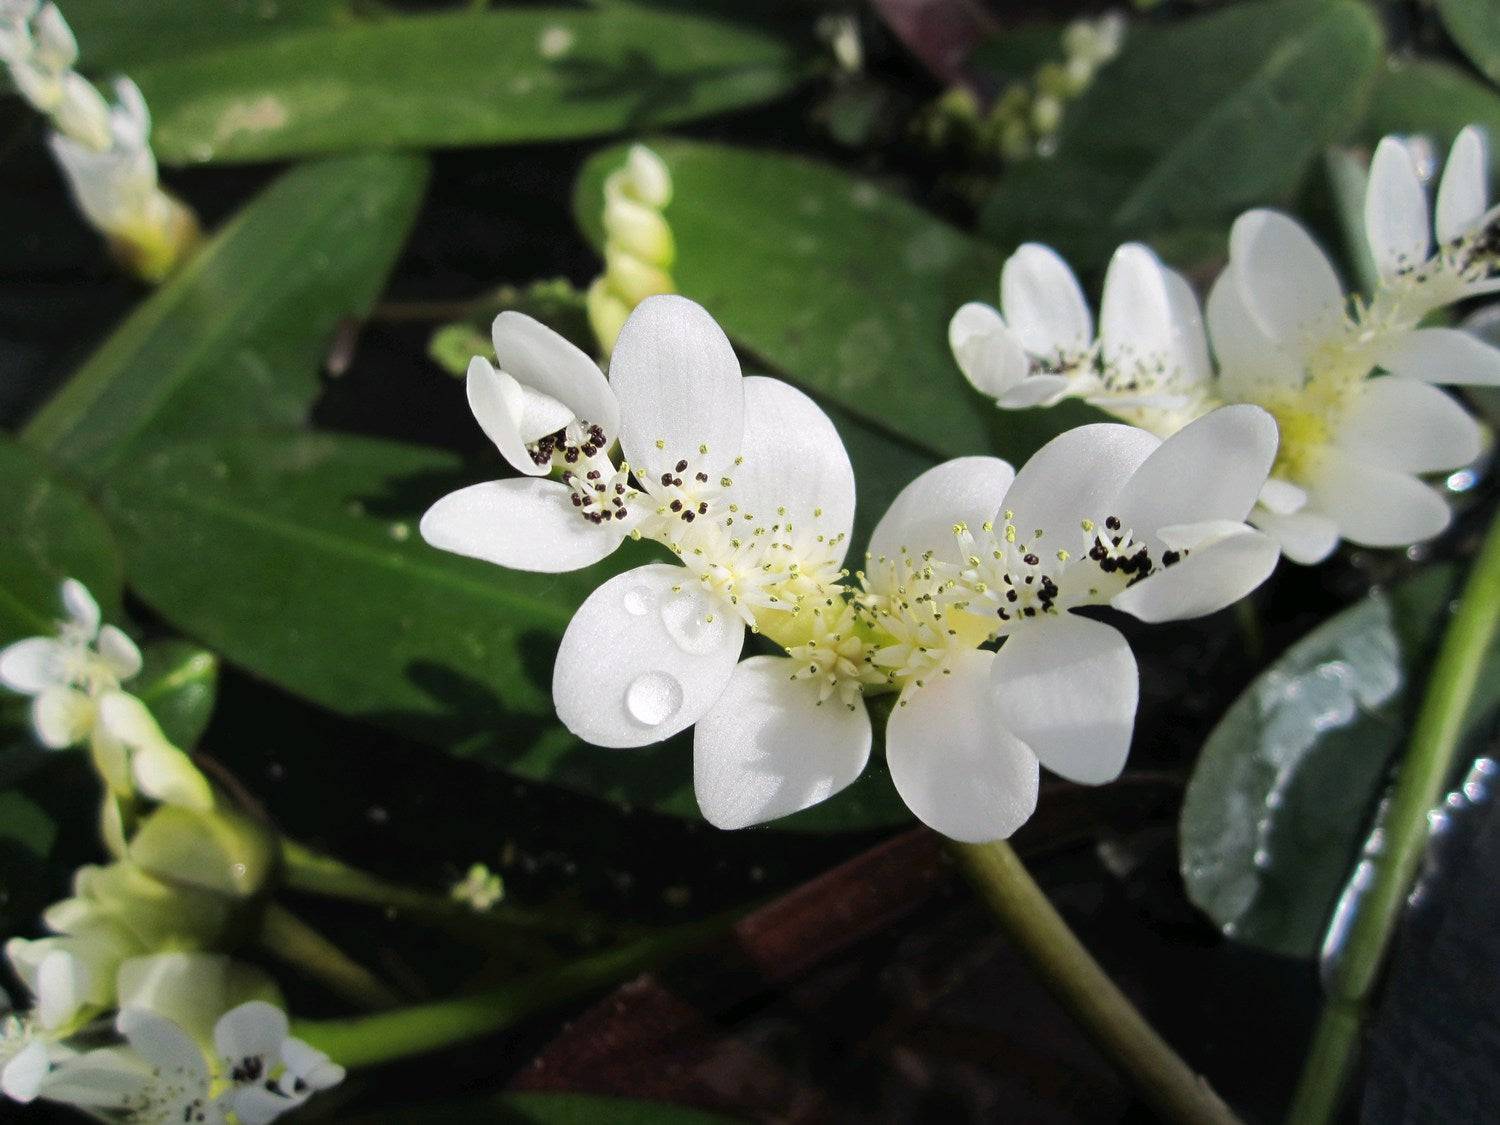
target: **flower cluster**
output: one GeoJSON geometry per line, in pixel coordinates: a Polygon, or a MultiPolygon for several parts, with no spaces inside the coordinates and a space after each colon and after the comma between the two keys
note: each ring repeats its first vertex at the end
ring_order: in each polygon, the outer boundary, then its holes
{"type": "Polygon", "coordinates": [[[1092,19],[1078,19],[1068,24],[1062,35],[1063,58],[1043,64],[1026,80],[1008,84],[987,113],[982,113],[978,98],[965,86],[956,86],[944,93],[929,110],[925,124],[934,143],[960,137],[978,154],[996,154],[1011,161],[1054,154],[1068,104],[1087,91],[1099,69],[1114,59],[1122,48],[1127,25],[1124,15],[1114,11],[1092,19]]]}
{"type": "MultiPolygon", "coordinates": [[[[342,1074],[326,1058],[286,1036],[286,1016],[266,1003],[242,1006],[226,990],[231,982],[262,978],[211,950],[228,945],[245,901],[259,893],[272,862],[265,830],[220,805],[213,788],[184,752],[168,740],[143,700],[123,688],[142,671],[142,653],[123,631],[102,621],[99,605],[83,585],[69,578],[60,585],[65,616],[53,635],[25,638],[0,650],[0,684],[31,697],[32,728],[40,744],[56,750],[85,745],[105,790],[100,828],[113,861],[76,870],[71,895],[43,911],[44,938],[12,937],[3,947],[11,969],[34,999],[29,1010],[7,1014],[0,1026],[0,1092],[21,1102],[44,1098],[130,1122],[221,1121],[250,1125],[270,1120],[342,1074]],[[98,1048],[112,1024],[126,1043],[98,1048]]],[[[275,996],[269,981],[256,994],[275,996]]]]}
{"type": "Polygon", "coordinates": [[[121,687],[142,669],[140,650],[121,629],[102,623],[99,605],[82,584],[69,578],[59,589],[66,616],[53,636],[37,636],[18,641],[0,651],[0,685],[32,697],[31,717],[39,743],[55,750],[86,744],[107,789],[105,823],[117,821],[121,804],[133,801],[138,794],[154,800],[206,811],[214,805],[210,786],[185,754],[169,742],[144,704],[121,687]]]}
{"type": "Polygon", "coordinates": [[[867,695],[895,694],[885,747],[895,785],[920,818],[958,840],[1006,837],[1035,807],[1038,761],[1077,781],[1102,782],[1118,774],[1129,746],[1137,693],[1135,661],[1118,631],[1071,611],[1106,604],[1153,622],[1219,610],[1261,583],[1277,561],[1275,543],[1245,525],[1275,455],[1275,424],[1254,406],[1215,411],[1167,441],[1126,425],[1085,426],[1056,438],[1018,473],[996,458],[959,458],[914,481],[877,526],[865,568],[852,578],[843,565],[853,524],[855,491],[851,464],[831,420],[804,394],[769,377],[743,377],[727,338],[703,309],[680,296],[647,299],[625,323],[606,380],[585,356],[541,324],[504,312],[493,327],[500,370],[476,358],[468,379],[475,417],[521,477],[471,486],[440,500],[422,519],[422,535],[435,546],[521,570],[568,571],[602,560],[627,536],[659,542],[676,561],[643,565],[605,581],[582,605],[564,634],[553,675],[557,714],[578,737],[609,748],[648,745],[694,725],[694,787],[705,818],[721,827],[742,827],[801,811],[849,785],[865,768],[873,742],[867,695]],[[742,658],[747,629],[783,652],[742,658]]]}
{"type": "Polygon", "coordinates": [[[0,1045],[4,1093],[23,1103],[39,1098],[68,1105],[108,1120],[154,1125],[170,1122],[264,1125],[341,1081],[345,1072],[324,1054],[293,1036],[273,984],[256,971],[216,954],[173,952],[127,960],[119,969],[119,1009],[113,1020],[87,1028],[76,1043],[95,1043],[115,1033],[122,1042],[90,1047],[46,1040],[22,1019],[12,1017],[0,1045]]]}
{"type": "Polygon", "coordinates": [[[609,354],[629,313],[646,297],[676,291],[670,271],[675,259],[675,244],[672,232],[662,213],[672,197],[672,182],[669,170],[655,151],[637,143],[630,148],[625,166],[608,174],[603,185],[605,204],[603,216],[605,270],[591,285],[586,295],[586,315],[604,353],[609,354]]]}
{"type": "Polygon", "coordinates": [[[48,142],[66,177],[78,206],[90,223],[106,236],[114,253],[138,276],[153,282],[166,278],[196,245],[199,235],[196,217],[185,205],[159,186],[155,159],[150,146],[150,115],[138,87],[127,78],[115,83],[115,103],[112,107],[92,84],[73,69],[79,55],[76,39],[56,4],[28,0],[4,0],[0,7],[0,56],[22,96],[49,119],[55,130],[48,142]]]}
{"type": "Polygon", "coordinates": [[[1191,286],[1139,243],[1120,247],[1106,273],[1097,330],[1083,292],[1066,264],[1049,248],[1029,243],[1003,266],[1000,310],[976,302],[957,311],[949,335],[958,364],[971,383],[1005,409],[1047,405],[1076,396],[1164,437],[1225,403],[1256,404],[1273,414],[1280,430],[1280,452],[1251,521],[1275,537],[1292,560],[1309,564],[1327,557],[1341,539],[1369,546],[1400,546],[1430,538],[1448,525],[1449,507],[1419,474],[1457,469],[1475,459],[1482,445],[1479,426],[1456,401],[1432,384],[1500,384],[1500,351],[1459,329],[1421,326],[1438,309],[1500,289],[1500,221],[1488,205],[1486,144],[1473,126],[1458,134],[1431,209],[1409,147],[1389,136],[1375,150],[1364,207],[1365,234],[1379,270],[1379,284],[1366,299],[1347,296],[1330,261],[1303,227],[1281,213],[1258,209],[1242,215],[1232,229],[1228,264],[1209,292],[1206,322],[1191,286]]]}

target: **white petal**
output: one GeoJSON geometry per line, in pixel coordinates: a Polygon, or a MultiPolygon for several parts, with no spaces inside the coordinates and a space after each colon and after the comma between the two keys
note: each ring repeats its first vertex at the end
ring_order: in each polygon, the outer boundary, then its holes
{"type": "Polygon", "coordinates": [[[1320,512],[1305,509],[1290,513],[1275,513],[1262,508],[1252,513],[1251,521],[1278,542],[1284,555],[1293,562],[1304,565],[1316,564],[1327,558],[1337,546],[1339,539],[1338,527],[1334,521],[1320,512]]]}
{"type": "Polygon", "coordinates": [[[222,1094],[222,1101],[226,1109],[234,1114],[237,1125],[268,1125],[307,1100],[307,1094],[294,1095],[281,1093],[279,1089],[274,1089],[259,1085],[239,1085],[222,1094]]]}
{"type": "Polygon", "coordinates": [[[1211,365],[1203,311],[1193,287],[1185,277],[1175,271],[1165,270],[1176,345],[1175,354],[1184,383],[1195,384],[1207,381],[1213,374],[1211,365]]]}
{"type": "MultiPolygon", "coordinates": [[[[466,378],[466,394],[473,416],[504,458],[515,469],[531,476],[545,476],[550,470],[550,464],[537,465],[526,448],[527,440],[521,429],[528,412],[527,396],[524,389],[512,376],[496,370],[484,357],[476,356],[470,360],[466,378]]],[[[559,406],[559,428],[569,421],[559,406]]]]}
{"type": "Polygon", "coordinates": [[[975,529],[992,518],[999,503],[1014,479],[1014,470],[999,458],[975,456],[953,459],[924,472],[903,489],[880,520],[868,546],[872,560],[899,559],[905,552],[918,559],[928,549],[951,561],[962,562],[962,556],[954,536],[954,525],[961,522],[975,529]]]}
{"type": "Polygon", "coordinates": [[[70,578],[64,580],[61,585],[61,599],[71,623],[92,640],[98,630],[101,619],[100,608],[89,590],[79,581],[70,578]]]}
{"type": "Polygon", "coordinates": [[[84,958],[64,949],[54,949],[43,957],[38,967],[35,990],[36,998],[35,1013],[39,1023],[46,1029],[55,1030],[69,1023],[90,1000],[95,984],[90,966],[84,958]]]}
{"type": "Polygon", "coordinates": [[[886,738],[887,761],[894,786],[917,818],[947,837],[964,842],[981,842],[1006,838],[1022,826],[1035,810],[1039,779],[1038,761],[1029,749],[997,720],[990,698],[990,670],[996,654],[970,650],[953,659],[950,674],[931,677],[923,687],[908,686],[890,715],[886,738]]]}
{"type": "Polygon", "coordinates": [[[694,788],[704,818],[720,829],[736,829],[785,817],[826,800],[856,780],[868,760],[872,737],[870,720],[862,699],[850,710],[836,695],[819,704],[819,683],[810,679],[791,679],[799,664],[787,657],[756,656],[739,663],[717,703],[698,721],[694,736],[694,788]]]}
{"type": "Polygon", "coordinates": [[[613,553],[628,532],[630,523],[611,520],[597,525],[584,518],[572,504],[570,488],[556,481],[522,478],[475,484],[442,497],[422,517],[419,528],[424,540],[433,547],[518,570],[557,573],[585,568],[613,553]]]}
{"type": "Polygon", "coordinates": [[[1026,377],[998,397],[997,404],[1006,409],[1025,409],[1036,406],[1053,405],[1063,397],[1069,389],[1071,380],[1067,376],[1050,374],[1034,374],[1026,377]]]}
{"type": "Polygon", "coordinates": [[[1001,277],[1002,309],[1007,323],[1027,352],[1040,357],[1055,358],[1061,355],[1076,355],[1088,349],[1093,341],[1092,317],[1085,297],[1072,271],[1056,252],[1041,244],[1029,243],[1021,246],[1003,265],[1001,277]]]}
{"type": "Polygon", "coordinates": [[[1247,527],[1235,534],[1222,535],[1206,545],[1195,548],[1172,566],[1164,567],[1116,595],[1110,605],[1150,623],[1190,619],[1214,613],[1241,599],[1265,581],[1273,571],[1280,554],[1276,540],[1247,527]]]}
{"type": "Polygon", "coordinates": [[[1283,343],[1291,356],[1300,356],[1341,323],[1345,296],[1331,262],[1304,228],[1286,215],[1268,210],[1254,210],[1241,215],[1231,229],[1229,268],[1235,273],[1239,295],[1252,322],[1271,339],[1283,343]]]}
{"type": "Polygon", "coordinates": [[[139,672],[142,666],[142,657],[139,649],[130,637],[113,625],[105,625],[99,631],[97,645],[99,654],[112,674],[119,680],[128,680],[139,672]]]}
{"type": "Polygon", "coordinates": [[[1481,454],[1482,436],[1479,424],[1450,396],[1428,384],[1394,377],[1381,377],[1363,382],[1348,407],[1335,442],[1350,457],[1409,473],[1421,473],[1447,470],[1469,464],[1481,454]]]}
{"type": "Polygon", "coordinates": [[[212,809],[214,802],[211,786],[185,753],[165,741],[136,748],[131,757],[131,772],[137,788],[148,797],[163,803],[205,812],[212,809]]]}
{"type": "Polygon", "coordinates": [[[1436,200],[1436,233],[1439,243],[1447,244],[1463,236],[1476,227],[1488,208],[1488,153],[1484,131],[1472,125],[1461,130],[1455,139],[1445,165],[1436,200]]]}
{"type": "Polygon", "coordinates": [[[729,605],[703,591],[684,567],[653,563],[614,577],[598,588],[580,607],[564,634],[554,668],[553,695],[559,717],[577,737],[600,746],[633,747],[660,741],[695,723],[720,697],[739,657],[745,627],[729,605]]]}
{"type": "Polygon", "coordinates": [[[16,692],[34,695],[48,688],[65,684],[68,679],[68,646],[51,637],[32,637],[15,642],[0,651],[0,684],[16,692]]]}
{"type": "Polygon", "coordinates": [[[1412,475],[1347,458],[1329,456],[1309,490],[1318,508],[1335,521],[1343,538],[1362,545],[1376,547],[1404,546],[1436,536],[1446,528],[1452,515],[1445,501],[1437,492],[1412,475]]]}
{"type": "Polygon", "coordinates": [[[149,1065],[134,1052],[121,1046],[93,1050],[66,1060],[45,1078],[41,1093],[48,1100],[79,1107],[96,1108],[121,1114],[148,1101],[158,1085],[149,1065]]]}
{"type": "Polygon", "coordinates": [[[744,406],[740,366],[726,335],[704,308],[676,294],[649,297],[636,308],[621,330],[612,355],[609,380],[620,403],[622,448],[629,463],[653,477],[682,458],[727,468],[740,453],[744,426],[744,406]]]}
{"type": "Polygon", "coordinates": [[[38,1096],[51,1067],[46,1042],[34,1039],[0,1067],[0,1093],[22,1104],[29,1103],[38,1096]]]}
{"type": "Polygon", "coordinates": [[[1092,537],[1081,529],[1082,520],[1101,521],[1110,515],[1126,481],[1162,442],[1142,429],[1113,423],[1096,423],[1070,429],[1047,443],[1021,468],[999,507],[1012,513],[1019,538],[1030,546],[1040,529],[1044,536],[1043,549],[1050,554],[1054,549],[1085,550],[1092,537]]]}
{"type": "Polygon", "coordinates": [[[38,739],[43,745],[53,749],[64,749],[75,745],[87,738],[95,722],[95,705],[86,693],[67,687],[52,687],[43,691],[35,697],[31,710],[33,726],[38,739]]]}
{"type": "Polygon", "coordinates": [[[1258,499],[1259,506],[1274,514],[1287,515],[1301,510],[1308,504],[1308,495],[1305,490],[1294,484],[1281,478],[1272,477],[1267,479],[1260,491],[1258,499]]]}
{"type": "Polygon", "coordinates": [[[1120,776],[1130,748],[1138,700],[1139,678],[1135,659],[1127,641],[1114,627],[1067,612],[1034,620],[1005,638],[991,670],[992,698],[998,720],[1028,746],[1046,768],[1069,780],[1085,784],[1102,784],[1120,776]]]}
{"type": "Polygon", "coordinates": [[[967,380],[981,393],[998,400],[1026,377],[1030,365],[1023,349],[996,309],[982,303],[970,302],[956,312],[949,324],[949,342],[957,363],[967,380]]]}
{"type": "Polygon", "coordinates": [[[1277,452],[1278,432],[1274,418],[1259,407],[1241,404],[1218,408],[1172,435],[1147,457],[1123,487],[1114,511],[1137,538],[1152,535],[1162,526],[1222,519],[1242,521],[1257,501],[1277,452]]]}
{"type": "Polygon", "coordinates": [[[1469,332],[1458,329],[1436,327],[1419,329],[1399,334],[1379,351],[1376,362],[1394,374],[1430,383],[1462,385],[1500,385],[1500,350],[1469,332]]]}
{"type": "Polygon", "coordinates": [[[1207,304],[1207,322],[1213,350],[1219,362],[1219,383],[1223,391],[1231,396],[1255,397],[1269,389],[1301,387],[1302,370],[1281,346],[1251,316],[1244,299],[1236,272],[1227,267],[1213,284],[1207,304]]]}
{"type": "Polygon", "coordinates": [[[1409,149],[1397,137],[1387,136],[1379,142],[1371,164],[1364,211],[1365,234],[1381,277],[1389,280],[1427,260],[1431,252],[1431,226],[1425,190],[1409,149]]]}
{"type": "Polygon", "coordinates": [[[1174,363],[1177,351],[1173,301],[1169,292],[1166,271],[1155,254],[1142,244],[1131,242],[1118,248],[1112,257],[1106,274],[1100,313],[1100,333],[1101,353],[1106,363],[1119,368],[1121,376],[1141,378],[1155,375],[1174,363]]]}
{"type": "Polygon", "coordinates": [[[281,1054],[289,1076],[294,1079],[300,1078],[312,1091],[326,1090],[342,1082],[346,1075],[345,1068],[331,1061],[328,1055],[297,1038],[288,1038],[282,1045],[281,1054]]]}
{"type": "Polygon", "coordinates": [[[795,530],[842,543],[834,550],[840,562],[848,546],[855,510],[855,480],[850,460],[836,428],[821,408],[803,392],[779,380],[754,375],[743,380],[746,412],[742,464],[732,470],[734,496],[741,509],[764,523],[771,523],[783,507],[795,530]]]}
{"type": "Polygon", "coordinates": [[[497,316],[492,327],[492,337],[500,368],[524,387],[528,387],[562,404],[577,419],[601,427],[611,443],[619,432],[619,408],[614,392],[597,364],[563,336],[530,317],[515,311],[504,311],[497,316]]]}
{"type": "Polygon", "coordinates": [[[281,1047],[289,1034],[289,1023],[285,1011],[264,1001],[250,1001],[223,1013],[214,1026],[214,1043],[217,1054],[226,1062],[228,1070],[241,1059],[258,1057],[273,1063],[280,1059],[281,1047]]]}
{"type": "Polygon", "coordinates": [[[117,1029],[146,1061],[167,1074],[195,1081],[195,1085],[206,1086],[209,1073],[208,1062],[199,1046],[189,1034],[172,1021],[145,1008],[127,1007],[120,1011],[116,1021],[117,1029]]]}

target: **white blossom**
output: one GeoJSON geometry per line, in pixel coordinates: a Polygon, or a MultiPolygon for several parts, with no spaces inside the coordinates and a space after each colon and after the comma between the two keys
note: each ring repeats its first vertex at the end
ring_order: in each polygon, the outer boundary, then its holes
{"type": "Polygon", "coordinates": [[[56,635],[26,638],[0,649],[0,685],[33,698],[30,717],[37,740],[55,750],[87,743],[97,768],[112,792],[126,796],[137,790],[157,800],[203,810],[213,807],[212,789],[184,752],[171,744],[140,700],[121,689],[143,666],[139,649],[121,629],[102,623],[98,605],[83,583],[68,578],[61,585],[61,598],[67,617],[57,624],[56,635]]]}
{"type": "Polygon", "coordinates": [[[1121,246],[1107,272],[1097,336],[1083,292],[1062,260],[1042,246],[1024,246],[1003,268],[1002,313],[978,303],[961,307],[949,330],[956,360],[970,382],[1005,409],[1050,404],[1074,395],[1164,437],[1226,402],[1257,404],[1274,415],[1280,430],[1280,454],[1251,520],[1276,538],[1289,559],[1306,564],[1322,560],[1344,539],[1367,546],[1401,546],[1432,537],[1446,528],[1451,514],[1443,498],[1419,477],[1462,467],[1478,456],[1480,427],[1454,399],[1431,384],[1500,384],[1500,351],[1462,329],[1422,326],[1428,315],[1455,302],[1500,290],[1497,212],[1489,208],[1486,146],[1482,132],[1470,126],[1456,137],[1431,209],[1411,146],[1392,136],[1380,142],[1372,162],[1364,212],[1366,238],[1379,271],[1379,285],[1366,299],[1347,296],[1330,261],[1305,229],[1287,215],[1259,209],[1242,215],[1231,232],[1229,263],[1209,293],[1206,322],[1217,369],[1211,365],[1198,303],[1187,283],[1138,245],[1121,246]]]}
{"type": "MultiPolygon", "coordinates": [[[[838,434],[824,413],[802,393],[772,378],[743,377],[728,339],[703,309],[679,296],[656,296],[642,303],[621,331],[606,384],[586,357],[528,318],[504,313],[495,333],[501,369],[565,406],[573,429],[538,438],[516,452],[518,409],[496,421],[495,396],[470,391],[477,418],[514,466],[560,470],[560,480],[514,479],[469,487],[438,502],[422,519],[422,534],[433,545],[519,569],[553,571],[583,567],[611,553],[627,534],[663,544],[677,561],[644,565],[605,581],[581,606],[564,635],[554,670],[553,693],[560,718],[577,736],[604,747],[638,746],[664,739],[703,718],[732,682],[739,693],[755,676],[780,677],[813,705],[834,691],[788,657],[773,676],[754,660],[735,673],[747,626],[802,652],[829,640],[839,621],[826,602],[839,578],[854,514],[854,476],[838,434]],[[520,360],[545,354],[555,366],[545,377],[520,360]],[[607,453],[617,434],[625,460],[617,465],[607,453]]],[[[700,804],[715,823],[735,819],[723,805],[721,745],[711,726],[698,732],[694,757],[700,804]]],[[[869,750],[868,720],[843,689],[839,701],[852,731],[854,768],[837,770],[839,787],[857,775],[869,750]]],[[[810,803],[831,792],[831,779],[785,801],[810,803]]],[[[821,728],[832,712],[810,707],[798,713],[821,728]]],[[[789,745],[799,734],[783,722],[789,745]]]]}
{"type": "Polygon", "coordinates": [[[1036,803],[1038,763],[1073,781],[1096,785],[1118,776],[1129,749],[1138,693],[1136,664],[1126,639],[1110,625],[1070,611],[1105,604],[1151,623],[1200,616],[1227,606],[1258,586],[1276,565],[1276,544],[1242,522],[1256,500],[1275,452],[1275,427],[1264,412],[1249,406],[1214,411],[1164,442],[1141,429],[1109,423],[1076,427],[1048,443],[1017,473],[997,458],[973,457],[947,462],[919,477],[900,494],[872,536],[863,588],[876,636],[873,663],[888,670],[899,697],[886,731],[886,759],[898,792],[921,820],[953,839],[979,841],[1007,837],[1029,817],[1036,803]],[[998,653],[977,648],[998,638],[998,653]]]}

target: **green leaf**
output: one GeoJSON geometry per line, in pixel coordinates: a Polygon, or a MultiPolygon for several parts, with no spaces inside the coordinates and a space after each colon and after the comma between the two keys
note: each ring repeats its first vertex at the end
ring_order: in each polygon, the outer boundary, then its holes
{"type": "Polygon", "coordinates": [[[401,1123],[457,1125],[596,1125],[605,1121],[613,1125],[730,1125],[735,1119],[666,1103],[568,1093],[520,1093],[419,1107],[405,1107],[351,1119],[350,1125],[377,1125],[401,1123]]]}
{"type": "MultiPolygon", "coordinates": [[[[1458,68],[1441,62],[1421,60],[1393,63],[1386,68],[1377,84],[1362,130],[1362,138],[1372,144],[1388,133],[1420,133],[1431,137],[1444,153],[1458,132],[1468,124],[1478,124],[1493,137],[1500,134],[1500,97],[1494,90],[1458,68]]],[[[1492,146],[1490,154],[1492,171],[1500,170],[1500,151],[1492,146]]]]}
{"type": "MultiPolygon", "coordinates": [[[[696,818],[688,738],[622,753],[584,746],[561,728],[552,709],[550,668],[559,637],[582,600],[608,576],[659,556],[650,545],[629,543],[606,563],[572,574],[544,575],[515,572],[429,548],[416,533],[417,516],[437,498],[482,476],[447,453],[397,443],[329,434],[249,435],[219,444],[198,443],[156,453],[106,486],[104,501],[116,520],[133,589],[162,616],[236,665],[337,713],[380,724],[459,756],[475,757],[526,779],[550,782],[618,802],[696,818]]],[[[879,792],[878,773],[837,812],[832,804],[807,826],[818,828],[871,827],[901,819],[879,792]]]]}
{"type": "MultiPolygon", "coordinates": [[[[651,141],[672,172],[675,192],[665,213],[678,247],[673,273],[681,293],[703,304],[737,342],[796,384],[938,458],[995,450],[1017,462],[1089,411],[1077,409],[1002,413],[967,386],[948,349],[946,328],[954,312],[969,299],[996,300],[1000,259],[991,249],[863,178],[802,158],[687,141],[651,141]]],[[[575,216],[594,245],[602,245],[602,182],[624,159],[623,148],[610,148],[594,156],[583,169],[575,194],[575,216]]]]}
{"type": "Polygon", "coordinates": [[[425,161],[413,156],[366,155],[311,164],[289,171],[247,205],[181,273],[142,304],[27,426],[23,438],[93,484],[157,445],[239,430],[300,423],[320,388],[321,359],[341,318],[366,311],[382,287],[419,203],[426,174],[425,161]]]}
{"type": "Polygon", "coordinates": [[[0,840],[16,844],[36,858],[43,859],[50,854],[57,837],[58,825],[47,812],[26,796],[15,790],[0,791],[0,840]]]}
{"type": "Polygon", "coordinates": [[[123,4],[118,0],[67,0],[64,13],[79,42],[82,70],[104,76],[145,62],[282,34],[289,28],[331,26],[352,20],[352,0],[154,0],[139,4],[123,4]]]}
{"type": "Polygon", "coordinates": [[[73,577],[86,584],[107,615],[117,615],[122,582],[121,564],[113,537],[102,517],[84,496],[51,475],[34,455],[8,439],[0,438],[0,646],[25,636],[51,633],[62,614],[58,588],[62,578],[73,577]]]}
{"type": "Polygon", "coordinates": [[[165,640],[144,647],[142,672],[126,686],[145,703],[169,740],[184,751],[192,751],[212,717],[217,691],[218,661],[213,653],[191,643],[179,640],[165,640]]]}
{"type": "MultiPolygon", "coordinates": [[[[1307,957],[1317,954],[1335,903],[1357,859],[1392,759],[1405,744],[1415,700],[1446,620],[1446,607],[1456,588],[1454,568],[1441,566],[1338,614],[1289,649],[1234,703],[1206,742],[1187,791],[1180,823],[1183,871],[1190,897],[1233,938],[1284,955],[1307,957]]],[[[1467,729],[1478,731],[1500,702],[1500,658],[1491,656],[1467,729]]]]}
{"type": "Polygon", "coordinates": [[[1026,162],[1006,171],[984,212],[984,228],[1007,248],[1031,239],[1051,242],[1083,268],[1098,266],[1117,243],[1180,227],[1221,226],[1241,207],[1274,203],[1292,193],[1322,148],[1341,137],[1358,120],[1381,56],[1381,28],[1365,6],[1350,0],[1278,0],[1235,5],[1219,12],[1173,23],[1131,27],[1120,57],[1102,70],[1084,96],[1068,108],[1054,158],[1026,162]]]}
{"type": "Polygon", "coordinates": [[[642,8],[536,7],[414,16],[331,29],[303,28],[264,41],[154,62],[132,71],[153,110],[155,150],[164,162],[251,161],[366,148],[427,147],[515,143],[603,134],[686,120],[762,103],[787,93],[802,77],[798,51],[787,42],[735,24],[642,8]]]}
{"type": "Polygon", "coordinates": [[[1438,0],[1438,9],[1446,28],[1453,39],[1478,69],[1489,77],[1492,82],[1500,83],[1500,6],[1492,0],[1438,0]]]}

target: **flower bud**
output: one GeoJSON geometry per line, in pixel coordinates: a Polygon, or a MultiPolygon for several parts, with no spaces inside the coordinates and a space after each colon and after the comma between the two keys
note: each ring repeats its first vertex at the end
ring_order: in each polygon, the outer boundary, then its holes
{"type": "Polygon", "coordinates": [[[613,245],[637,258],[667,270],[675,260],[675,242],[670,228],[660,213],[621,194],[617,194],[612,198],[607,199],[603,221],[608,245],[613,245]]]}
{"type": "Polygon", "coordinates": [[[56,4],[46,3],[34,18],[33,34],[35,42],[35,57],[42,66],[55,72],[69,71],[77,61],[79,53],[77,40],[56,4]]]}
{"type": "Polygon", "coordinates": [[[270,872],[275,854],[275,843],[270,831],[240,814],[227,811],[204,812],[166,804],[145,818],[128,846],[130,860],[155,877],[241,899],[254,895],[264,884],[270,872]]]}
{"type": "Polygon", "coordinates": [[[636,144],[631,146],[623,174],[621,185],[628,194],[645,205],[658,210],[666,207],[671,201],[673,190],[671,175],[661,157],[644,145],[636,144]]]}
{"type": "Polygon", "coordinates": [[[614,343],[631,311],[631,307],[610,288],[608,277],[601,275],[590,286],[586,295],[586,309],[591,328],[606,355],[613,349],[614,343]]]}
{"type": "Polygon", "coordinates": [[[612,289],[632,307],[650,296],[674,292],[675,287],[671,278],[666,272],[646,262],[634,257],[622,249],[605,244],[606,275],[612,289]]]}

